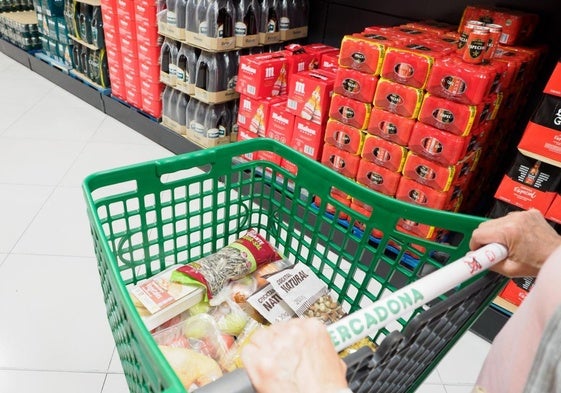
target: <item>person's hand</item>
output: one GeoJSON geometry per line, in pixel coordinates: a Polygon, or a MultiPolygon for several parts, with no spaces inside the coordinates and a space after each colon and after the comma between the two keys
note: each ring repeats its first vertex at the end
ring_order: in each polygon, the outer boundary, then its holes
{"type": "Polygon", "coordinates": [[[325,326],[318,319],[296,318],[289,321],[277,323],[254,333],[250,341],[244,348],[242,352],[242,360],[252,383],[258,393],[335,393],[347,387],[346,374],[346,365],[339,357],[335,350],[325,326]]]}
{"type": "Polygon", "coordinates": [[[483,222],[472,234],[470,248],[474,250],[488,243],[500,243],[508,248],[508,258],[490,269],[509,277],[536,276],[543,263],[555,249],[561,245],[561,238],[547,222],[539,211],[534,208],[527,211],[512,212],[502,217],[483,222]]]}

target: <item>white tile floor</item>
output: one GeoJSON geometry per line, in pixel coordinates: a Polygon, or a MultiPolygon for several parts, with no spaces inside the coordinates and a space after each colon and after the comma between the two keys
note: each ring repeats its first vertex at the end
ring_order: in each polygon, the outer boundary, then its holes
{"type": "MultiPolygon", "coordinates": [[[[4,55],[0,53],[0,313],[0,392],[37,393],[122,393],[128,390],[105,315],[81,189],[81,181],[88,174],[98,170],[172,155],[172,153],[94,108],[4,55]]],[[[423,393],[469,393],[490,345],[468,331],[417,392],[423,393]]]]}

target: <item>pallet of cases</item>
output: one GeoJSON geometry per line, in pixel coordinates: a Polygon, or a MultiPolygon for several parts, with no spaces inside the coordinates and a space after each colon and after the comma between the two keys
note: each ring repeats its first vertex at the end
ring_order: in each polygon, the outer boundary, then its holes
{"type": "Polygon", "coordinates": [[[8,12],[0,13],[0,37],[24,50],[29,52],[39,50],[41,49],[41,41],[37,26],[37,18],[34,11],[22,11],[18,12],[8,12]]]}

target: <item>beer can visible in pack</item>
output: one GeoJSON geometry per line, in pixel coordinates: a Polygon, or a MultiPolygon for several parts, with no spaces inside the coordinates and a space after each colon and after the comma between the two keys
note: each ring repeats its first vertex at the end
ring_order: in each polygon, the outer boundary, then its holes
{"type": "Polygon", "coordinates": [[[470,34],[473,30],[475,26],[482,25],[483,25],[483,22],[476,21],[474,20],[469,20],[464,26],[460,34],[458,41],[456,52],[458,55],[462,56],[464,51],[465,51],[467,41],[470,34]]]}
{"type": "Polygon", "coordinates": [[[487,24],[486,26],[489,30],[489,37],[486,52],[485,50],[484,61],[486,62],[490,61],[491,57],[492,59],[499,43],[502,32],[502,26],[497,24],[487,24]]]}
{"type": "Polygon", "coordinates": [[[462,58],[465,62],[474,64],[478,64],[482,62],[487,48],[487,44],[489,39],[489,28],[482,26],[476,26],[470,34],[466,43],[462,58]]]}

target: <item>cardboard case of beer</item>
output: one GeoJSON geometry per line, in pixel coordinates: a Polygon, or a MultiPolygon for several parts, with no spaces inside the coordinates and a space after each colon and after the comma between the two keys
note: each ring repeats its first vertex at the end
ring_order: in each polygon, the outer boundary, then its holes
{"type": "Polygon", "coordinates": [[[287,111],[306,120],[312,121],[317,124],[325,124],[328,118],[330,101],[332,95],[335,78],[335,74],[331,72],[322,70],[315,70],[301,72],[292,76],[289,83],[288,92],[287,111]]]}
{"type": "Polygon", "coordinates": [[[236,85],[236,91],[241,94],[254,98],[262,98],[280,95],[284,92],[286,93],[287,85],[287,71],[286,56],[282,53],[266,53],[264,54],[257,54],[241,56],[238,71],[238,77],[236,85]]]}
{"type": "MultiPolygon", "coordinates": [[[[294,126],[291,140],[290,141],[289,146],[315,160],[319,161],[322,155],[323,142],[324,136],[324,128],[320,125],[303,119],[295,115],[294,120],[294,126]]],[[[282,160],[281,166],[293,173],[297,173],[297,166],[285,159],[282,160]]]]}
{"type": "Polygon", "coordinates": [[[237,123],[243,128],[264,137],[269,126],[270,114],[271,109],[274,105],[283,108],[286,106],[286,96],[267,97],[260,99],[255,99],[248,96],[242,95],[239,102],[237,123]]]}
{"type": "Polygon", "coordinates": [[[341,48],[339,58],[339,66],[345,68],[351,68],[364,73],[375,75],[379,75],[380,73],[384,55],[386,48],[389,42],[372,38],[362,34],[354,34],[344,36],[341,43],[341,48]]]}

